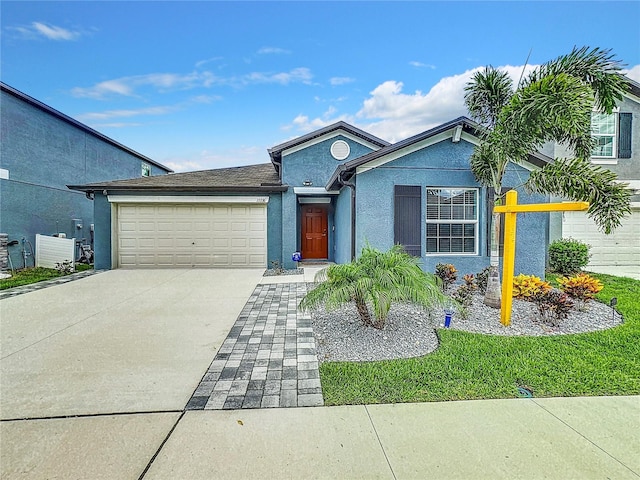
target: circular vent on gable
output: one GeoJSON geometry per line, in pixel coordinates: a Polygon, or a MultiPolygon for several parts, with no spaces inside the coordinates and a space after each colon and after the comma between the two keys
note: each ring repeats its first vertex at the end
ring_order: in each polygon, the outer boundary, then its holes
{"type": "Polygon", "coordinates": [[[337,160],[344,160],[349,156],[350,152],[350,148],[347,142],[340,140],[336,140],[331,146],[330,150],[333,157],[337,160]]]}

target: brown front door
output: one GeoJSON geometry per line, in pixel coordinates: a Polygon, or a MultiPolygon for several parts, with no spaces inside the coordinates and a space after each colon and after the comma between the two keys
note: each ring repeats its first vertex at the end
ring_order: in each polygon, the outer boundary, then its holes
{"type": "Polygon", "coordinates": [[[327,208],[309,205],[304,205],[302,208],[302,242],[301,251],[303,259],[328,259],[327,208]]]}

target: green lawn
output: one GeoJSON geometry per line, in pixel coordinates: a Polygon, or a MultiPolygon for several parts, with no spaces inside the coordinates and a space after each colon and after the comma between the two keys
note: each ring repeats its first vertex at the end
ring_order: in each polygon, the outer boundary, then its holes
{"type": "MultiPolygon", "coordinates": [[[[62,276],[56,269],[52,269],[39,267],[34,267],[13,272],[11,278],[3,279],[0,280],[0,290],[8,289],[13,287],[26,285],[56,278],[62,276]]],[[[84,264],[76,264],[76,272],[83,271],[93,268],[92,266],[84,264]]]]}
{"type": "Polygon", "coordinates": [[[319,371],[326,405],[438,401],[469,399],[514,398],[518,396],[517,386],[525,386],[532,390],[534,397],[614,395],[640,394],[640,281],[605,275],[593,274],[606,285],[597,298],[607,303],[614,296],[618,298],[618,308],[625,318],[624,324],[609,330],[582,334],[547,337],[508,337],[476,334],[439,328],[440,347],[433,353],[420,358],[362,363],[339,362],[322,364],[319,371]]]}

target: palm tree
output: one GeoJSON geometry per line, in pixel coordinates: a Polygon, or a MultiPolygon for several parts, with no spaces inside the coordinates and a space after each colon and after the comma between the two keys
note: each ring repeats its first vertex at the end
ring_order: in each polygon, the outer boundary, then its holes
{"type": "MultiPolygon", "coordinates": [[[[530,192],[560,196],[576,201],[586,201],[590,203],[588,214],[605,233],[610,233],[630,211],[629,194],[625,184],[615,183],[616,175],[589,163],[593,145],[591,134],[591,114],[594,109],[610,113],[627,88],[626,79],[619,73],[622,66],[607,49],[582,47],[548,62],[524,76],[515,87],[507,74],[491,66],[477,72],[465,88],[465,102],[470,114],[483,128],[483,137],[471,156],[471,169],[480,184],[494,189],[494,205],[500,205],[503,176],[509,162],[520,164],[547,142],[555,142],[567,145],[574,155],[573,159],[559,158],[531,174],[524,186],[530,192]]],[[[490,272],[484,303],[496,308],[500,307],[500,293],[498,239],[500,228],[500,214],[493,213],[492,218],[490,272]]]]}
{"type": "Polygon", "coordinates": [[[402,246],[397,245],[383,253],[369,246],[364,247],[361,256],[349,264],[336,264],[322,270],[316,275],[315,281],[320,283],[303,298],[299,306],[302,310],[314,309],[323,304],[329,311],[353,301],[364,325],[380,329],[384,327],[388,313],[393,302],[410,302],[426,308],[443,302],[443,298],[434,275],[422,271],[415,258],[405,253],[402,246]],[[374,319],[369,310],[369,305],[373,307],[374,319]]]}

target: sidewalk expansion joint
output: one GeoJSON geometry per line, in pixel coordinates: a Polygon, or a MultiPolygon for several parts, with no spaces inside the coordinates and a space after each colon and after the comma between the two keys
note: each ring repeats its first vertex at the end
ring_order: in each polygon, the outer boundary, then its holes
{"type": "Polygon", "coordinates": [[[614,456],[605,450],[599,445],[562,419],[550,411],[543,405],[540,404],[533,399],[531,401],[541,408],[550,415],[581,437],[615,461],[627,469],[635,475],[640,477],[640,472],[637,472],[614,456]]]}
{"type": "Polygon", "coordinates": [[[0,423],[7,422],[33,421],[46,420],[71,419],[80,418],[91,418],[95,417],[116,416],[141,415],[150,414],[182,413],[185,411],[183,410],[150,410],[148,411],[120,412],[109,412],[103,413],[83,414],[61,415],[54,416],[32,417],[25,417],[4,419],[0,419],[0,423]]]}
{"type": "Polygon", "coordinates": [[[397,480],[397,477],[389,459],[380,438],[370,413],[367,405],[364,405],[365,410],[370,421],[372,427],[385,459],[388,465],[394,480],[397,480]]]}
{"type": "Polygon", "coordinates": [[[166,443],[167,442],[182,419],[186,412],[183,410],[178,418],[157,449],[138,478],[138,480],[142,480],[146,475],[155,460],[163,448],[166,443]]]}
{"type": "Polygon", "coordinates": [[[323,406],[323,400],[315,342],[310,316],[297,310],[298,304],[307,291],[305,283],[258,284],[257,285],[185,408],[189,410],[222,410],[314,406],[323,406]]]}

